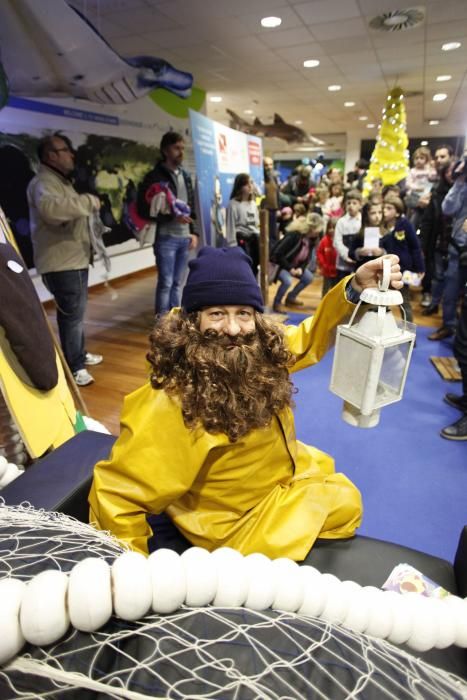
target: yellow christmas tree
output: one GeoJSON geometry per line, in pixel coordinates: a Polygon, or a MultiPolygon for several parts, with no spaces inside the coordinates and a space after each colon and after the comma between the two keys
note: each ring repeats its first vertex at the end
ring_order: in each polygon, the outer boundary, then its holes
{"type": "Polygon", "coordinates": [[[370,160],[370,165],[364,183],[363,195],[367,196],[371,189],[371,182],[377,178],[381,178],[384,185],[397,184],[407,176],[409,169],[409,162],[408,139],[406,128],[406,114],[403,93],[400,87],[394,87],[387,97],[385,106],[382,111],[382,119],[379,129],[376,144],[370,160]]]}

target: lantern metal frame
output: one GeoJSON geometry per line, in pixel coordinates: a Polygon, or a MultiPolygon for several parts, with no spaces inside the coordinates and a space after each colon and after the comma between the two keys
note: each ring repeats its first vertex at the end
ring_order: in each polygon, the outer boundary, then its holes
{"type": "Polygon", "coordinates": [[[403,321],[398,323],[388,308],[401,305],[403,300],[400,292],[396,290],[388,290],[390,263],[384,259],[383,264],[383,281],[379,283],[379,289],[364,289],[348,324],[338,325],[337,330],[335,351],[329,390],[344,400],[343,420],[359,427],[374,427],[379,421],[379,412],[382,407],[397,402],[402,398],[415,340],[415,326],[407,322],[403,308],[403,321]],[[386,360],[386,373],[390,372],[392,364],[404,362],[400,369],[396,367],[397,385],[383,380],[386,360]],[[358,324],[353,323],[362,306],[362,302],[370,305],[359,319],[358,324]],[[375,335],[368,335],[362,331],[366,326],[372,327],[375,335]],[[371,313],[375,315],[365,325],[364,316],[371,313]],[[389,350],[400,347],[400,354],[396,356],[389,350]]]}

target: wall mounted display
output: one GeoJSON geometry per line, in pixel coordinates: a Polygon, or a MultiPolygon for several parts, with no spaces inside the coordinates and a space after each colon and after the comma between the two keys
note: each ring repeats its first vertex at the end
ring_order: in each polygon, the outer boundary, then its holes
{"type": "Polygon", "coordinates": [[[190,117],[193,148],[196,166],[198,199],[200,212],[200,223],[205,243],[209,245],[222,246],[225,241],[225,208],[229,200],[235,176],[240,173],[249,173],[259,195],[263,190],[263,159],[262,142],[260,138],[237,131],[190,110],[190,117]]]}

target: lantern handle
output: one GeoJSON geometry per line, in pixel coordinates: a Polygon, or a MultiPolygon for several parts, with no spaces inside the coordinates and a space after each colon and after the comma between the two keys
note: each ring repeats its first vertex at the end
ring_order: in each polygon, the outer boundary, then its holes
{"type": "Polygon", "coordinates": [[[390,257],[382,257],[383,264],[382,279],[378,281],[378,286],[379,290],[384,292],[388,291],[390,279],[391,266],[390,257]]]}

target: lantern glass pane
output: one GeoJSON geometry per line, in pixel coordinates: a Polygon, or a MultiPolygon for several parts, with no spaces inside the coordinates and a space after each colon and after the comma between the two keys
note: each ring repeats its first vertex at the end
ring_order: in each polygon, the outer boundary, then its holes
{"type": "Polygon", "coordinates": [[[366,383],[372,356],[372,348],[360,341],[355,337],[350,337],[341,332],[337,339],[336,354],[338,351],[338,362],[334,361],[331,389],[333,391],[350,403],[357,407],[361,407],[366,390],[366,383]]]}
{"type": "Polygon", "coordinates": [[[407,342],[394,346],[385,348],[376,395],[376,406],[380,407],[396,400],[401,397],[411,343],[407,342]]]}

